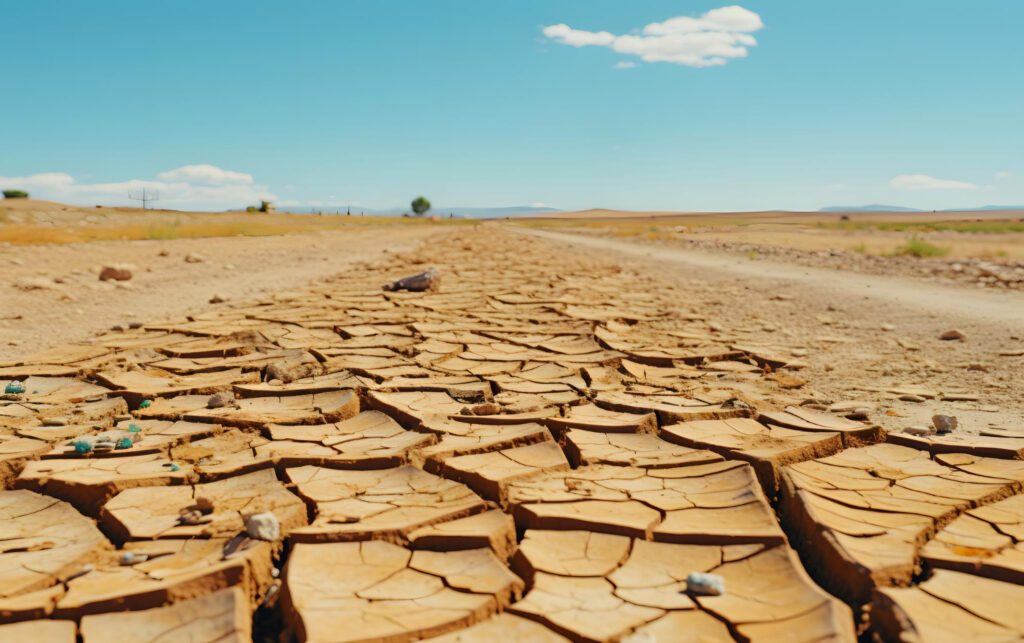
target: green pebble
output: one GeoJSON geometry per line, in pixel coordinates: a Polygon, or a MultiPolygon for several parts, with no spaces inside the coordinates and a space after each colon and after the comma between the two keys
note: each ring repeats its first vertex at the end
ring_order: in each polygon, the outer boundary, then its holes
{"type": "Polygon", "coordinates": [[[87,453],[92,451],[92,446],[88,442],[82,441],[77,441],[73,443],[76,453],[87,453]]]}
{"type": "Polygon", "coordinates": [[[170,468],[171,471],[174,472],[180,470],[180,467],[176,464],[172,464],[170,468]]]}
{"type": "Polygon", "coordinates": [[[118,449],[126,449],[131,448],[133,444],[131,438],[123,438],[117,442],[116,447],[118,449]]]}
{"type": "Polygon", "coordinates": [[[141,432],[141,427],[133,423],[131,423],[128,428],[129,433],[130,432],[141,432]]]}
{"type": "Polygon", "coordinates": [[[147,408],[151,405],[151,401],[149,400],[144,400],[140,403],[139,408],[143,409],[147,408]]]}

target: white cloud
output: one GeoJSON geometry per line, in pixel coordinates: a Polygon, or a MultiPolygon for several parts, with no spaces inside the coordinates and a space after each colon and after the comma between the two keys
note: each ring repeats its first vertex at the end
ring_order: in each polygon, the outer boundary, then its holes
{"type": "Polygon", "coordinates": [[[756,46],[757,41],[750,33],[761,29],[764,25],[759,15],[742,7],[734,5],[711,10],[698,17],[681,16],[646,25],[640,35],[616,35],[606,31],[593,32],[575,29],[565,24],[546,26],[541,30],[545,36],[559,43],[575,47],[592,46],[608,47],[617,52],[637,56],[646,62],[665,62],[694,67],[725,65],[729,59],[746,57],[748,47],[756,46]]]}
{"type": "Polygon", "coordinates": [[[192,183],[200,183],[210,185],[225,185],[229,184],[250,185],[254,183],[253,177],[249,174],[222,169],[211,165],[201,164],[197,165],[187,165],[172,170],[159,173],[157,178],[164,181],[180,181],[192,183]]]}
{"type": "Polygon", "coordinates": [[[545,203],[541,202],[530,203],[530,207],[537,208],[544,208],[549,206],[545,203]]]}
{"type": "Polygon", "coordinates": [[[194,165],[159,173],[158,180],[133,179],[108,183],[81,183],[67,173],[43,173],[20,177],[0,177],[0,189],[23,189],[35,198],[84,205],[102,204],[117,205],[139,205],[128,196],[144,189],[159,195],[158,207],[203,209],[202,208],[220,209],[240,207],[258,202],[263,199],[273,201],[277,199],[265,185],[256,184],[251,175],[226,170],[206,165],[194,165]]]}
{"type": "Polygon", "coordinates": [[[902,175],[894,177],[889,183],[891,187],[898,189],[918,190],[941,189],[963,189],[972,190],[979,187],[972,183],[960,181],[939,179],[923,174],[918,174],[914,175],[902,175]]]}
{"type": "Polygon", "coordinates": [[[733,5],[708,11],[699,18],[683,16],[671,18],[661,23],[651,23],[644,28],[643,33],[647,35],[662,35],[692,33],[704,31],[752,32],[761,29],[764,25],[759,15],[738,5],[733,5]]]}
{"type": "Polygon", "coordinates": [[[999,171],[995,173],[995,178],[1000,179],[1010,178],[1012,175],[1012,173],[1008,171],[999,171]]]}
{"type": "Polygon", "coordinates": [[[633,62],[625,61],[621,61],[616,63],[613,67],[613,69],[631,69],[637,67],[637,63],[633,62]]]}

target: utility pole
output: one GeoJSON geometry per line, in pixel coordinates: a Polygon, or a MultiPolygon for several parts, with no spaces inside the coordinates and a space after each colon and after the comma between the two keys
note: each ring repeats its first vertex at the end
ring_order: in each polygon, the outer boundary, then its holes
{"type": "Polygon", "coordinates": [[[155,201],[159,200],[159,192],[147,192],[147,190],[144,186],[142,189],[141,195],[129,193],[129,198],[133,200],[141,201],[143,209],[148,209],[148,204],[155,201]]]}

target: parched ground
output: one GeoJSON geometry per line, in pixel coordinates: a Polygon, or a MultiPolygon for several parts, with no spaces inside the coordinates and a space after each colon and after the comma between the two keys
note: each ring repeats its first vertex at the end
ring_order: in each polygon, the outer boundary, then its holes
{"type": "Polygon", "coordinates": [[[282,291],[336,274],[357,263],[376,260],[385,253],[408,250],[435,231],[426,227],[378,228],[372,227],[270,236],[91,242],[0,247],[0,360],[46,349],[58,341],[84,341],[114,326],[176,318],[209,309],[214,296],[229,302],[245,301],[263,294],[282,291]],[[129,281],[99,281],[103,267],[126,265],[133,274],[129,281]]]}
{"type": "MultiPolygon", "coordinates": [[[[943,309],[900,297],[899,284],[865,294],[876,283],[833,283],[764,267],[760,274],[693,258],[636,253],[634,247],[588,245],[570,236],[537,237],[490,223],[477,230],[430,228],[401,237],[347,239],[359,259],[291,273],[290,282],[189,310],[143,309],[136,328],[109,331],[1,360],[0,458],[0,638],[75,641],[170,637],[194,640],[438,641],[900,640],[1016,640],[1024,635],[1017,603],[1024,595],[1024,419],[1020,415],[1019,372],[1024,349],[1009,299],[943,309]],[[440,271],[440,288],[426,293],[381,291],[381,284],[430,268],[440,271]],[[907,428],[930,425],[933,413],[958,417],[958,428],[941,436],[907,428]],[[719,596],[701,592],[689,573],[716,574],[725,587],[719,596]],[[939,340],[953,326],[964,339],[939,340]]],[[[250,280],[285,269],[296,253],[267,238],[265,252],[281,251],[261,274],[253,247],[250,280]]],[[[167,300],[177,292],[169,281],[158,290],[167,300]]]]}

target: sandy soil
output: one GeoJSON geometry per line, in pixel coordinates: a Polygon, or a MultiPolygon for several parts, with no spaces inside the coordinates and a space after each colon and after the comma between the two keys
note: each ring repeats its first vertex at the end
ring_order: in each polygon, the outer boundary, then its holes
{"type": "Polygon", "coordinates": [[[127,326],[134,321],[178,317],[214,306],[208,302],[215,296],[234,302],[299,287],[342,271],[357,262],[378,260],[384,253],[407,251],[439,231],[424,226],[357,229],[280,236],[98,242],[39,246],[11,246],[0,248],[0,359],[30,354],[62,341],[84,340],[115,325],[127,326]],[[130,281],[99,281],[98,274],[105,265],[128,264],[134,273],[130,281]],[[188,254],[202,261],[186,262],[188,254]]]}
{"type": "Polygon", "coordinates": [[[928,284],[916,279],[869,275],[719,254],[688,251],[680,248],[528,229],[530,234],[682,284],[692,297],[693,308],[711,314],[726,332],[741,331],[748,342],[771,344],[807,362],[800,376],[811,383],[798,398],[820,397],[824,400],[861,400],[887,428],[929,424],[932,413],[956,415],[963,424],[977,428],[1024,424],[1019,373],[1024,366],[1024,295],[1018,292],[986,292],[973,288],[928,284]],[[962,393],[977,400],[912,402],[900,400],[893,390],[917,387],[937,393],[962,393]],[[940,341],[939,335],[955,328],[966,334],[966,341],[940,341]]]}

